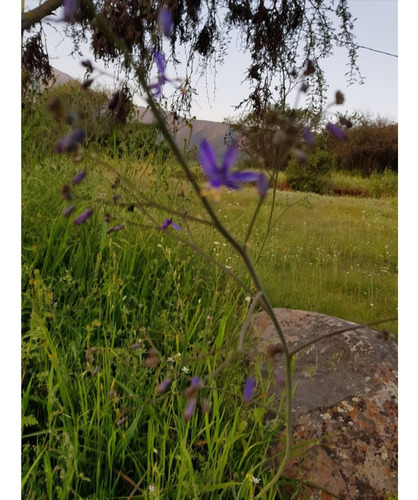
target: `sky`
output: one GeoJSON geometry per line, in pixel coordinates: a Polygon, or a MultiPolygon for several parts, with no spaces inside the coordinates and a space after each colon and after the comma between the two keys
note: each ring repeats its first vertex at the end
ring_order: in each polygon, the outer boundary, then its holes
{"type": "MultiPolygon", "coordinates": [[[[398,121],[398,57],[392,57],[398,55],[398,2],[394,0],[348,0],[349,8],[356,20],[354,24],[357,44],[374,50],[358,48],[359,57],[358,61],[364,81],[363,85],[355,84],[347,87],[346,76],[348,59],[344,49],[335,49],[334,55],[325,60],[323,65],[329,86],[329,100],[331,101],[337,90],[343,91],[346,99],[344,105],[338,108],[340,112],[360,110],[375,116],[379,115],[393,121],[398,121]],[[385,52],[392,55],[380,53],[385,52]]],[[[192,114],[199,119],[219,121],[237,114],[233,107],[249,95],[249,86],[243,81],[245,69],[249,66],[248,56],[238,50],[237,42],[233,40],[227,57],[223,65],[217,68],[216,85],[214,83],[214,73],[209,73],[207,78],[191,81],[199,93],[192,109],[192,114]]],[[[81,67],[79,59],[71,56],[72,45],[69,40],[62,40],[62,25],[53,22],[53,27],[45,26],[45,31],[51,63],[54,67],[74,77],[82,78],[85,70],[81,67]]],[[[112,88],[116,85],[115,81],[106,78],[101,80],[112,88]]],[[[38,0],[25,0],[28,7],[37,5],[38,0]]],[[[85,57],[89,57],[88,46],[84,45],[85,57]]],[[[138,95],[136,103],[144,104],[138,95]]],[[[176,76],[169,68],[168,75],[176,76]]],[[[179,67],[178,76],[183,76],[179,67]]],[[[104,68],[98,61],[98,66],[104,68]]]]}

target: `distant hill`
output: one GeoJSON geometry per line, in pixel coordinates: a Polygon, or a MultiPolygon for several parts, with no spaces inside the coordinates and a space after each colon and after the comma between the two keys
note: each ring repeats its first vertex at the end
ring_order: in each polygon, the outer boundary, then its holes
{"type": "MultiPolygon", "coordinates": [[[[196,120],[193,121],[193,131],[190,139],[190,129],[186,126],[180,127],[176,135],[176,141],[179,146],[183,147],[185,139],[191,141],[187,144],[189,149],[199,146],[203,139],[206,139],[213,147],[218,157],[222,156],[226,148],[225,139],[229,131],[229,126],[223,123],[205,120],[196,120]]],[[[54,81],[51,85],[62,85],[74,79],[69,75],[53,67],[54,81]]],[[[138,119],[144,123],[153,123],[153,116],[150,110],[141,106],[136,106],[138,113],[138,119]]]]}

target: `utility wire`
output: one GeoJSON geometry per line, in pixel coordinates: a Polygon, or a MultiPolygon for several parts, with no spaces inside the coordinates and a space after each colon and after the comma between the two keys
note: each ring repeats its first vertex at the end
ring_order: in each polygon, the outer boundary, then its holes
{"type": "Polygon", "coordinates": [[[360,45],[356,45],[356,48],[360,48],[368,50],[379,53],[393,57],[398,58],[398,55],[393,54],[383,51],[379,50],[364,46],[360,45]]]}

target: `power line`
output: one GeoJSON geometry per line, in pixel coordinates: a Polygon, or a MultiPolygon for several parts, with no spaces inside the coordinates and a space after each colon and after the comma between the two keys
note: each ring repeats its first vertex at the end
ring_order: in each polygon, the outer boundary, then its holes
{"type": "Polygon", "coordinates": [[[397,55],[387,52],[379,50],[364,46],[360,45],[356,45],[357,48],[360,48],[368,50],[379,53],[393,57],[398,58],[398,55],[397,55]]]}

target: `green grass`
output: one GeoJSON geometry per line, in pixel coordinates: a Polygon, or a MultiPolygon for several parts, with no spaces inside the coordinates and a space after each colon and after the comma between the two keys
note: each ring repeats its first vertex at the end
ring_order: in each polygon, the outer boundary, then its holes
{"type": "MultiPolygon", "coordinates": [[[[269,401],[261,396],[268,391],[268,382],[243,360],[218,373],[201,392],[200,397],[209,399],[212,408],[208,414],[198,409],[187,424],[182,417],[186,402],[183,393],[192,375],[207,376],[233,350],[248,307],[245,294],[236,283],[205,259],[170,237],[170,229],[164,233],[143,227],[150,222],[137,211],[119,210],[111,200],[114,175],[106,173],[95,157],[85,161],[89,174],[77,191],[80,196],[79,211],[90,204],[88,196],[100,197],[93,218],[78,228],[60,215],[65,204],[58,191],[80,167],[64,157],[44,158],[41,164],[24,162],[22,176],[22,498],[68,499],[165,498],[248,499],[260,488],[246,477],[249,473],[265,484],[271,479],[268,445],[279,441],[283,424],[282,414],[272,419],[269,401]],[[256,403],[243,405],[240,398],[248,371],[255,372],[257,380],[256,403]],[[106,212],[127,225],[125,230],[107,236],[106,212]],[[174,381],[168,393],[156,395],[155,386],[169,375],[174,381]],[[151,347],[158,349],[159,365],[146,367],[151,347]],[[134,351],[129,346],[139,343],[140,347],[134,351]]],[[[263,246],[271,193],[259,216],[248,248],[274,307],[314,310],[361,323],[397,314],[397,198],[371,199],[341,198],[280,192],[273,215],[273,228],[263,246]]],[[[199,217],[204,214],[173,163],[140,165],[124,158],[115,165],[155,201],[199,217]]],[[[258,199],[253,187],[237,192],[224,192],[215,212],[241,242],[258,199]]],[[[194,240],[205,252],[249,283],[240,260],[210,226],[189,222],[194,240]]],[[[151,215],[159,222],[169,215],[153,208],[151,215]]],[[[178,216],[182,237],[188,237],[187,224],[178,216]]],[[[396,324],[384,325],[396,333],[396,324]]],[[[300,486],[293,482],[294,495],[300,486]]]]}

